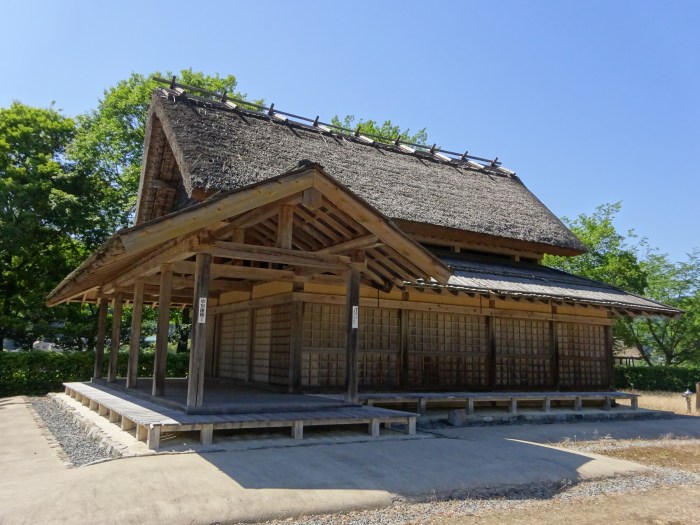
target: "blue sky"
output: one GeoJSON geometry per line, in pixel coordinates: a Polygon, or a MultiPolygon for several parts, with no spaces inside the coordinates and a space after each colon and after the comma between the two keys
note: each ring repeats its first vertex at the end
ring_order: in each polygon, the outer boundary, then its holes
{"type": "Polygon", "coordinates": [[[415,130],[426,126],[430,140],[446,148],[501,159],[505,167],[515,170],[529,188],[558,215],[572,217],[604,203],[624,201],[617,225],[620,230],[632,229],[677,261],[700,243],[700,29],[700,1],[485,1],[439,2],[383,1],[323,2],[317,1],[163,2],[135,1],[107,2],[27,0],[3,4],[0,37],[3,54],[0,107],[14,100],[46,107],[52,100],[70,116],[94,108],[103,90],[131,74],[191,67],[204,73],[236,74],[241,90],[290,112],[327,119],[336,114],[392,121],[415,130]]]}

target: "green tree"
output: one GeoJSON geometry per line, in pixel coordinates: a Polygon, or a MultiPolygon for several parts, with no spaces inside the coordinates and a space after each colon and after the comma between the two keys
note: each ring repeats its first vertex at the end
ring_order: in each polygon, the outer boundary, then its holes
{"type": "Polygon", "coordinates": [[[647,285],[647,276],[640,263],[640,249],[647,244],[644,240],[638,241],[634,232],[630,231],[625,235],[618,233],[614,225],[615,216],[621,211],[621,202],[598,206],[591,215],[580,214],[574,221],[564,217],[563,221],[572,232],[581,240],[588,250],[585,254],[574,257],[566,257],[546,255],[542,264],[574,274],[610,284],[629,292],[643,294],[647,285]]]}
{"type": "Polygon", "coordinates": [[[332,118],[331,122],[333,125],[353,130],[359,129],[361,133],[384,137],[387,139],[382,142],[393,143],[397,138],[403,141],[423,145],[427,144],[428,137],[425,127],[414,134],[411,134],[409,128],[402,130],[400,126],[394,124],[388,119],[381,124],[373,120],[366,120],[360,119],[357,123],[354,115],[347,115],[341,120],[337,115],[332,118]]]}
{"type": "Polygon", "coordinates": [[[563,219],[566,224],[582,241],[589,250],[586,254],[574,257],[545,256],[543,264],[571,273],[610,284],[632,293],[640,294],[663,303],[686,311],[678,320],[661,317],[623,318],[614,325],[614,334],[617,344],[637,347],[647,364],[661,363],[667,365],[696,361],[700,358],[700,255],[696,249],[689,255],[687,261],[672,263],[665,254],[661,254],[648,246],[646,239],[638,239],[632,230],[623,235],[616,230],[614,221],[621,208],[621,203],[601,205],[590,215],[581,214],[575,220],[563,219]]]}
{"type": "MultiPolygon", "coordinates": [[[[84,233],[91,249],[100,244],[109,234],[122,227],[128,226],[135,206],[142,160],[146,118],[152,93],[160,85],[152,78],[156,76],[171,78],[172,72],[155,72],[149,75],[133,74],[128,78],[107,89],[95,109],[78,117],[75,137],[67,151],[68,158],[75,163],[76,169],[92,177],[95,181],[94,201],[100,212],[95,218],[90,231],[84,233]]],[[[211,76],[185,68],[177,76],[177,82],[221,93],[225,90],[230,96],[242,97],[246,96],[236,91],[237,82],[233,74],[223,77],[216,75],[211,76]]]]}
{"type": "Polygon", "coordinates": [[[645,291],[647,296],[668,305],[684,310],[684,314],[677,319],[663,318],[624,319],[624,322],[618,324],[618,333],[628,345],[632,345],[639,349],[649,364],[658,361],[665,365],[673,365],[700,361],[700,252],[696,249],[688,255],[687,260],[676,263],[671,262],[666,254],[650,253],[642,262],[642,267],[647,275],[648,285],[645,291]],[[643,350],[653,348],[653,355],[647,355],[643,350]]]}
{"type": "Polygon", "coordinates": [[[57,282],[79,263],[86,254],[80,237],[87,217],[84,197],[90,194],[90,181],[74,170],[72,164],[66,161],[64,153],[75,132],[75,122],[53,108],[35,108],[15,102],[9,108],[0,108],[0,340],[11,337],[23,348],[29,347],[36,338],[56,333],[62,323],[61,316],[69,306],[56,310],[48,309],[44,303],[46,295],[57,282]]]}

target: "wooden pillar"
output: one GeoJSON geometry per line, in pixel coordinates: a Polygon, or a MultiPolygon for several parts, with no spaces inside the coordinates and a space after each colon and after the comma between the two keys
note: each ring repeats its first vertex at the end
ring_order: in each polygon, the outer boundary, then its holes
{"type": "Polygon", "coordinates": [[[353,403],[358,402],[358,362],[357,355],[359,323],[359,295],[360,273],[358,270],[350,270],[347,275],[346,306],[346,388],[345,401],[353,403]]]}
{"type": "Polygon", "coordinates": [[[117,375],[118,359],[118,355],[120,344],[121,321],[123,305],[123,294],[120,292],[115,295],[113,302],[113,312],[111,338],[110,356],[108,370],[108,381],[112,382],[116,381],[117,375]]]}
{"type": "MultiPolygon", "coordinates": [[[[551,369],[552,385],[554,389],[559,390],[560,388],[560,365],[559,346],[557,321],[551,320],[549,323],[550,337],[551,369]]],[[[551,306],[553,316],[557,314],[556,306],[551,306]]]]}
{"type": "MultiPolygon", "coordinates": [[[[399,321],[400,337],[399,341],[400,349],[400,385],[402,389],[409,389],[409,364],[408,345],[409,323],[409,311],[405,309],[401,309],[399,312],[399,321]]],[[[402,301],[408,301],[408,292],[402,292],[402,301]]]]}
{"type": "Polygon", "coordinates": [[[106,329],[106,322],[108,310],[108,300],[104,298],[99,298],[98,323],[98,327],[96,339],[95,354],[95,364],[93,374],[93,378],[101,378],[104,361],[104,353],[106,329]]]}
{"type": "Polygon", "coordinates": [[[144,284],[141,280],[137,280],[134,285],[134,297],[132,310],[132,314],[130,338],[130,349],[129,354],[126,384],[127,388],[136,388],[137,384],[138,370],[138,364],[142,323],[143,306],[144,284]]]}
{"type": "MultiPolygon", "coordinates": [[[[489,388],[493,390],[497,385],[496,370],[497,372],[496,359],[496,349],[495,317],[492,312],[486,319],[487,326],[488,364],[488,380],[489,388]]],[[[493,310],[495,307],[495,301],[491,300],[489,302],[489,308],[493,310]]]]}
{"type": "Polygon", "coordinates": [[[301,389],[302,377],[302,343],[304,315],[304,302],[295,300],[291,302],[290,323],[290,348],[289,371],[289,392],[296,392],[301,389]]]}
{"type": "Polygon", "coordinates": [[[171,299],[172,289],[172,266],[163,264],[161,267],[158,312],[156,339],[156,346],[154,360],[152,395],[157,396],[162,396],[165,391],[165,379],[167,362],[171,299]]]}
{"type": "Polygon", "coordinates": [[[255,308],[249,306],[248,331],[248,336],[247,340],[248,344],[247,351],[247,366],[246,383],[253,383],[254,371],[255,345],[255,337],[256,333],[255,328],[255,308]]]}
{"type": "Polygon", "coordinates": [[[199,253],[196,256],[195,281],[194,286],[192,329],[191,334],[192,339],[189,364],[187,400],[187,407],[198,407],[203,405],[203,395],[207,334],[207,307],[212,258],[211,254],[199,253]]]}
{"type": "Polygon", "coordinates": [[[606,356],[606,361],[608,373],[608,378],[607,385],[600,385],[603,386],[607,386],[607,388],[612,389],[614,388],[614,370],[613,347],[613,342],[612,325],[605,325],[604,328],[604,337],[606,356]]]}

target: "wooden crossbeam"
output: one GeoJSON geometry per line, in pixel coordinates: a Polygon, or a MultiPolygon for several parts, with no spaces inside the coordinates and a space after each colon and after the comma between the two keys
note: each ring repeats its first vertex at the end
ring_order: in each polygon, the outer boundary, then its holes
{"type": "MultiPolygon", "coordinates": [[[[211,275],[215,278],[230,278],[250,280],[273,281],[293,281],[295,277],[295,273],[290,270],[282,270],[263,268],[257,268],[219,264],[211,264],[211,275]]],[[[194,275],[196,270],[195,263],[190,261],[183,261],[173,264],[173,270],[178,273],[194,275]]]]}
{"type": "Polygon", "coordinates": [[[366,268],[366,263],[354,262],[348,256],[322,254],[311,252],[229,242],[217,241],[212,245],[204,245],[195,247],[196,252],[207,253],[220,257],[301,266],[319,267],[330,270],[339,270],[348,269],[361,270],[366,268]]]}
{"type": "Polygon", "coordinates": [[[325,254],[339,254],[348,251],[358,249],[365,249],[371,247],[376,247],[377,244],[382,245],[378,243],[378,239],[375,234],[365,235],[365,236],[353,239],[318,250],[314,253],[325,254]]]}
{"type": "Polygon", "coordinates": [[[285,206],[293,206],[300,203],[302,199],[300,195],[295,195],[289,198],[267,204],[247,212],[233,219],[226,224],[212,230],[213,236],[217,238],[224,238],[236,229],[245,229],[273,217],[279,213],[280,207],[285,206]]]}

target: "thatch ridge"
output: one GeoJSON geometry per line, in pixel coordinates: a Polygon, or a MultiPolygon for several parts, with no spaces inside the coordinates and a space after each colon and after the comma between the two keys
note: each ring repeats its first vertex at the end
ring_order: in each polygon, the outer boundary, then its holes
{"type": "Polygon", "coordinates": [[[154,112],[161,121],[178,160],[186,189],[201,188],[207,190],[232,190],[276,176],[305,159],[322,165],[326,171],[387,216],[565,249],[575,253],[585,251],[585,247],[524,185],[520,178],[487,168],[478,170],[436,159],[428,154],[410,154],[380,143],[366,144],[351,137],[340,136],[296,123],[283,123],[263,115],[227,110],[215,104],[208,104],[169,94],[166,99],[162,91],[155,94],[152,101],[154,112]]]}

